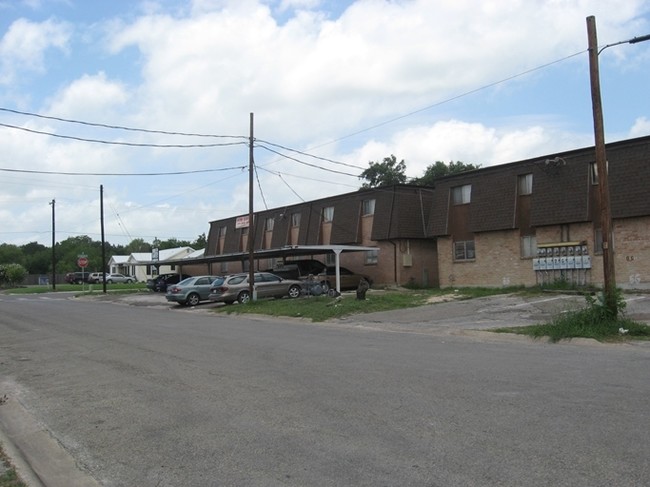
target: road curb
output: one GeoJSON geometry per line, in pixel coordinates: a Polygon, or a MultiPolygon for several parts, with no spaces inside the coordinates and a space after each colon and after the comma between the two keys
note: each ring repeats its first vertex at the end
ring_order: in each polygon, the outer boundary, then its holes
{"type": "Polygon", "coordinates": [[[52,435],[43,426],[38,420],[25,409],[18,399],[18,391],[16,385],[5,381],[0,384],[0,389],[9,398],[0,408],[0,438],[6,453],[21,479],[30,487],[100,487],[99,483],[86,473],[79,469],[74,459],[52,435]]]}

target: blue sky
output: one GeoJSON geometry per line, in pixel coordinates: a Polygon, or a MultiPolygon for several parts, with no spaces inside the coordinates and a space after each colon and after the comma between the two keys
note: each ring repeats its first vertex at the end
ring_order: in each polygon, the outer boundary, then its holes
{"type": "MultiPolygon", "coordinates": [[[[650,33],[650,0],[583,0],[474,2],[470,0],[352,1],[284,0],[110,0],[0,0],[0,188],[0,243],[51,242],[51,200],[56,200],[57,241],[80,234],[100,239],[99,186],[103,185],[106,239],[120,245],[135,238],[192,240],[209,229],[208,222],[248,212],[248,157],[249,113],[255,113],[255,209],[275,208],[356,190],[361,183],[357,176],[369,163],[393,154],[406,161],[408,176],[417,177],[433,162],[457,160],[486,167],[593,145],[593,128],[588,66],[586,16],[595,15],[600,46],[650,33]],[[15,112],[114,126],[229,137],[211,138],[127,131],[25,115],[15,112]],[[342,163],[337,164],[280,149],[278,145],[342,163]],[[152,147],[158,146],[226,143],[237,145],[205,147],[152,147]]],[[[601,83],[607,142],[650,135],[650,44],[611,46],[600,54],[601,83]]]]}

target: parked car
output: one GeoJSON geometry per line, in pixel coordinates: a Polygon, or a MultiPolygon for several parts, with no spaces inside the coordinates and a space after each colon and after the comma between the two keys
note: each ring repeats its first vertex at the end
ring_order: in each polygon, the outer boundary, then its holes
{"type": "Polygon", "coordinates": [[[131,283],[136,282],[134,278],[130,276],[126,276],[122,274],[107,274],[105,278],[106,279],[106,283],[110,284],[113,283],[131,283]]]}
{"type": "MultiPolygon", "coordinates": [[[[103,281],[103,273],[99,272],[101,273],[90,273],[87,280],[90,283],[102,283],[103,281]]],[[[108,274],[106,274],[106,277],[108,277],[108,274]]]]}
{"type": "Polygon", "coordinates": [[[173,284],[177,284],[181,281],[192,276],[186,274],[170,273],[162,274],[151,279],[148,279],[146,285],[147,288],[155,292],[166,292],[169,285],[173,284]]]}
{"type": "Polygon", "coordinates": [[[186,278],[178,283],[167,287],[166,297],[167,301],[175,302],[181,305],[187,305],[194,306],[200,303],[200,301],[207,300],[209,295],[212,283],[221,276],[204,275],[186,278]]]}
{"type": "MultiPolygon", "coordinates": [[[[232,304],[236,301],[243,303],[250,302],[249,273],[242,273],[229,276],[214,282],[209,294],[209,300],[216,302],[223,302],[227,304],[232,304]]],[[[256,272],[254,275],[254,287],[258,298],[265,298],[269,297],[280,298],[287,296],[291,298],[296,298],[300,296],[302,288],[302,283],[300,280],[286,279],[268,272],[256,272]]]]}
{"type": "MultiPolygon", "coordinates": [[[[372,282],[369,277],[355,273],[344,267],[339,267],[340,275],[340,290],[346,290],[357,289],[358,286],[361,279],[365,278],[371,286],[372,282]]],[[[324,293],[326,293],[331,289],[336,289],[336,270],[335,266],[327,266],[323,272],[315,276],[321,285],[324,293]]]]}
{"type": "Polygon", "coordinates": [[[269,272],[286,279],[294,279],[298,280],[305,279],[310,275],[316,275],[325,271],[326,265],[317,260],[311,259],[300,259],[283,262],[279,264],[272,269],[269,269],[264,272],[269,272]]]}
{"type": "Polygon", "coordinates": [[[89,277],[91,273],[85,272],[70,272],[65,275],[64,279],[67,283],[74,284],[80,284],[84,282],[88,282],[89,277]]]}

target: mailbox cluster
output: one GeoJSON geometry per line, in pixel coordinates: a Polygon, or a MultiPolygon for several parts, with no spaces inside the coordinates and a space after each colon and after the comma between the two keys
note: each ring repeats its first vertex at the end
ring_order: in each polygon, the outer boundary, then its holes
{"type": "Polygon", "coordinates": [[[551,283],[555,281],[562,280],[568,281],[574,284],[582,285],[586,284],[587,271],[591,269],[592,264],[587,245],[580,243],[561,243],[539,246],[537,250],[537,257],[533,259],[533,269],[536,273],[538,284],[551,283]]]}

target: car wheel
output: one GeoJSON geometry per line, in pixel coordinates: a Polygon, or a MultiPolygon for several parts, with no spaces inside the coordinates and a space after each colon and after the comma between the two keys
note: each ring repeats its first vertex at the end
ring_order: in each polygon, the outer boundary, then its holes
{"type": "Polygon", "coordinates": [[[250,300],[250,295],[249,291],[241,291],[238,296],[237,301],[241,304],[245,304],[249,302],[250,300]]]}
{"type": "Polygon", "coordinates": [[[195,306],[199,304],[200,300],[200,296],[196,293],[192,293],[186,298],[186,303],[191,306],[195,306]]]}
{"type": "Polygon", "coordinates": [[[132,279],[128,279],[127,278],[126,283],[129,284],[133,283],[133,280],[132,279]]]}
{"type": "Polygon", "coordinates": [[[288,292],[288,296],[291,298],[295,298],[299,297],[301,293],[301,287],[297,285],[293,285],[289,288],[288,292]]]}
{"type": "Polygon", "coordinates": [[[111,284],[113,281],[109,279],[110,280],[105,281],[108,283],[106,284],[111,284]]]}
{"type": "Polygon", "coordinates": [[[323,281],[319,283],[321,284],[323,294],[327,294],[330,288],[330,285],[328,281],[323,281]]]}

